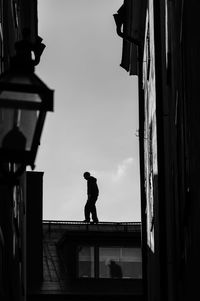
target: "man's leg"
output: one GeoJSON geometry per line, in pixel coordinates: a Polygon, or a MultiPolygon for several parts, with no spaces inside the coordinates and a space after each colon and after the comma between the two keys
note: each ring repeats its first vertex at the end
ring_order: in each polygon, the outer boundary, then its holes
{"type": "Polygon", "coordinates": [[[98,223],[98,220],[96,208],[95,203],[92,207],[91,211],[92,215],[92,219],[94,223],[98,223]]]}
{"type": "Polygon", "coordinates": [[[90,222],[90,205],[88,201],[87,202],[84,208],[85,220],[85,222],[90,222]]]}
{"type": "Polygon", "coordinates": [[[92,199],[91,206],[90,210],[92,215],[92,219],[94,223],[98,223],[98,219],[97,214],[96,205],[95,204],[97,200],[97,197],[95,197],[92,199]]]}

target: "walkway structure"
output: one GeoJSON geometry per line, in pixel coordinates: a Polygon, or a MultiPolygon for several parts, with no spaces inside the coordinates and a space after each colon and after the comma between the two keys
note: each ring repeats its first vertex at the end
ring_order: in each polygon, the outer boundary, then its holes
{"type": "Polygon", "coordinates": [[[115,298],[115,300],[125,297],[131,298],[135,296],[137,300],[142,300],[142,279],[84,279],[74,276],[77,270],[76,264],[77,256],[77,249],[79,245],[97,245],[97,240],[99,245],[110,246],[133,245],[137,244],[137,247],[140,247],[141,237],[140,239],[141,227],[141,223],[123,222],[100,222],[96,225],[92,224],[87,224],[80,221],[61,221],[43,220],[43,282],[35,286],[33,285],[28,294],[28,300],[65,300],[63,299],[73,300],[79,298],[82,300],[95,299],[100,300],[110,298],[115,298]]]}

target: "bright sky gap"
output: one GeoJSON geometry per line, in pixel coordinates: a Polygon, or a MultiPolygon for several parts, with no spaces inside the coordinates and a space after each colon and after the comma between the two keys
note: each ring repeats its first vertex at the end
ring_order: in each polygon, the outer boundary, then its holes
{"type": "Polygon", "coordinates": [[[39,24],[39,34],[46,46],[39,65],[36,70],[36,74],[41,77],[50,88],[55,89],[55,112],[48,114],[36,163],[37,170],[44,171],[44,195],[43,218],[57,220],[84,220],[83,210],[86,200],[86,183],[83,177],[83,172],[90,171],[98,180],[100,192],[97,208],[100,221],[140,221],[139,152],[137,132],[138,126],[138,112],[137,77],[128,75],[120,66],[122,42],[116,33],[113,15],[123,2],[116,0],[38,0],[39,24]]]}

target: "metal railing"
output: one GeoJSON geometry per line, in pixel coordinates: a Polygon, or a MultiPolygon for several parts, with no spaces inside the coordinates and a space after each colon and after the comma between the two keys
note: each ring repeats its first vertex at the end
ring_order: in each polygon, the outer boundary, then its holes
{"type": "MultiPolygon", "coordinates": [[[[43,224],[50,224],[48,223],[57,224],[82,224],[86,225],[87,223],[86,223],[82,221],[77,221],[55,220],[43,220],[43,224]]],[[[141,222],[107,222],[103,221],[105,222],[97,222],[99,223],[94,225],[131,225],[140,226],[141,224],[141,222]]],[[[87,224],[90,224],[91,225],[90,223],[87,224]]]]}
{"type": "Polygon", "coordinates": [[[86,223],[82,221],[75,221],[55,220],[43,220],[43,226],[47,226],[49,230],[53,228],[63,228],[71,230],[94,231],[115,231],[136,232],[140,232],[141,230],[141,222],[99,222],[98,224],[94,224],[86,223]]]}

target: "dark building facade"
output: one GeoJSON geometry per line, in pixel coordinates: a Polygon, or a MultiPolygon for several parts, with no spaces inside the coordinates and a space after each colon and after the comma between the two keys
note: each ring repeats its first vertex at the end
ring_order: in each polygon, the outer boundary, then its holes
{"type": "MultiPolygon", "coordinates": [[[[123,299],[128,300],[143,300],[142,266],[141,243],[141,227],[140,223],[99,223],[98,225],[88,224],[77,221],[43,221],[43,280],[36,285],[33,280],[28,292],[28,300],[108,300],[119,300],[123,299]]],[[[37,258],[34,259],[35,251],[33,247],[31,257],[37,266],[37,258]]]]}
{"type": "MultiPolygon", "coordinates": [[[[1,169],[0,174],[0,300],[4,300],[8,301],[13,300],[25,300],[26,296],[26,225],[25,210],[26,206],[25,201],[25,189],[26,175],[22,176],[17,183],[13,184],[12,179],[5,175],[1,169]]],[[[22,34],[23,28],[28,27],[30,30],[31,38],[32,42],[37,35],[37,1],[26,1],[20,0],[16,1],[8,0],[0,0],[0,74],[1,74],[9,69],[11,60],[15,53],[15,43],[22,38],[22,34]]],[[[0,113],[0,126],[1,132],[3,127],[2,118],[2,114],[0,113]]]]}
{"type": "Polygon", "coordinates": [[[2,73],[10,67],[10,62],[11,58],[15,55],[15,42],[16,42],[22,39],[22,33],[24,28],[29,28],[30,32],[31,42],[34,43],[38,33],[37,5],[37,1],[31,0],[26,1],[24,0],[1,0],[0,3],[0,72],[2,73]]]}
{"type": "Polygon", "coordinates": [[[5,301],[15,301],[27,300],[27,291],[33,280],[36,283],[41,281],[43,273],[42,256],[42,202],[43,180],[43,172],[25,172],[21,177],[17,184],[13,185],[7,181],[6,182],[2,180],[0,188],[1,195],[0,210],[0,263],[0,300],[5,301]],[[34,258],[37,258],[36,263],[32,258],[33,242],[34,244],[34,258]]]}
{"type": "Polygon", "coordinates": [[[150,0],[146,1],[124,0],[124,9],[129,11],[129,15],[124,15],[122,24],[132,29],[134,25],[134,14],[145,15],[143,22],[143,27],[138,27],[140,38],[133,32],[129,38],[125,31],[122,39],[129,43],[135,44],[138,55],[134,61],[130,55],[126,54],[127,65],[122,64],[122,67],[129,71],[125,66],[138,65],[137,73],[139,85],[139,124],[141,195],[142,219],[142,237],[145,290],[145,296],[147,300],[185,300],[194,299],[198,294],[198,273],[200,265],[199,255],[200,245],[199,225],[200,209],[199,201],[200,187],[198,182],[200,169],[199,149],[200,145],[199,134],[200,112],[198,84],[199,80],[199,65],[200,39],[198,33],[198,14],[200,6],[199,1],[172,1],[168,0],[156,1],[150,0]],[[145,9],[142,13],[138,8],[142,1],[145,9]]]}
{"type": "MultiPolygon", "coordinates": [[[[18,169],[19,161],[17,164],[12,162],[3,162],[1,157],[0,170],[0,300],[5,301],[26,301],[27,287],[30,281],[30,274],[26,269],[34,271],[34,267],[31,266],[31,261],[29,256],[31,243],[35,242],[35,247],[36,255],[42,250],[42,246],[36,241],[36,236],[41,239],[42,232],[38,225],[41,225],[42,215],[42,183],[43,173],[37,172],[26,172],[24,167],[22,174],[15,174],[14,171],[18,169]],[[35,224],[33,232],[33,224],[35,224]]],[[[34,45],[38,37],[37,1],[33,0],[0,0],[0,75],[4,74],[10,70],[12,64],[13,58],[16,54],[16,42],[23,40],[23,33],[28,30],[30,44],[34,45]]],[[[5,124],[13,120],[7,118],[6,112],[11,112],[10,116],[15,111],[14,115],[18,109],[6,108],[2,108],[2,102],[6,100],[1,97],[0,110],[0,132],[1,148],[3,143],[2,137],[5,135],[5,124]]],[[[37,270],[37,279],[40,279],[43,270],[37,270]]],[[[26,124],[27,128],[32,121],[28,119],[26,124]]],[[[42,265],[38,260],[38,264],[42,267],[42,265]]],[[[16,98],[13,97],[13,104],[16,98]]],[[[0,92],[2,94],[2,85],[0,92]]],[[[21,113],[17,112],[18,116],[21,113]]]]}
{"type": "MultiPolygon", "coordinates": [[[[197,35],[197,23],[198,17],[196,13],[200,7],[197,2],[176,1],[172,3],[168,1],[161,1],[159,4],[150,0],[147,15],[145,49],[148,49],[148,44],[154,44],[154,50],[150,45],[150,75],[148,79],[147,68],[144,80],[144,86],[152,85],[150,89],[145,89],[145,127],[144,134],[148,138],[144,150],[150,156],[144,158],[145,163],[146,203],[148,210],[146,215],[147,229],[147,261],[152,267],[157,266],[155,275],[160,284],[159,290],[155,289],[157,285],[152,279],[152,268],[147,269],[149,300],[186,300],[196,296],[198,289],[198,272],[200,263],[198,255],[200,244],[198,221],[200,216],[199,205],[199,187],[198,183],[199,165],[199,143],[198,134],[199,122],[198,83],[199,64],[198,57],[200,41],[197,35]],[[149,117],[149,111],[154,111],[154,119],[149,117]],[[150,96],[150,90],[154,93],[154,97],[150,96]],[[154,104],[150,99],[154,98],[154,104]]],[[[147,55],[147,51],[143,51],[147,55]]]]}

